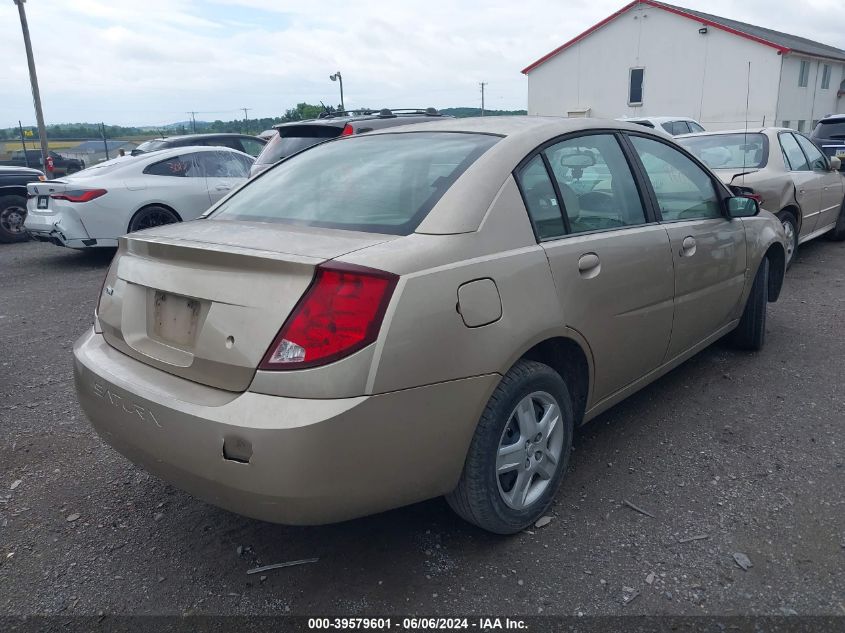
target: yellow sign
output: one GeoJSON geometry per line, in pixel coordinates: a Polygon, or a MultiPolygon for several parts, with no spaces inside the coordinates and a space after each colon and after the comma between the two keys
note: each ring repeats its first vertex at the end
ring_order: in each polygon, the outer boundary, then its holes
{"type": "Polygon", "coordinates": [[[24,132],[24,136],[27,137],[32,137],[34,136],[32,131],[30,130],[25,130],[24,132]]]}

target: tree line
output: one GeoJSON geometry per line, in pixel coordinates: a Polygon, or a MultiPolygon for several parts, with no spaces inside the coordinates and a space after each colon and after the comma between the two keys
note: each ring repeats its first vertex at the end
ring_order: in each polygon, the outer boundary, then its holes
{"type": "MultiPolygon", "coordinates": [[[[247,120],[243,119],[206,121],[182,121],[162,126],[130,126],[108,125],[102,126],[98,123],[64,123],[47,125],[47,136],[51,139],[101,138],[104,131],[106,138],[117,138],[138,136],[186,134],[192,133],[195,129],[197,133],[219,133],[228,132],[257,134],[278,124],[316,118],[323,112],[336,112],[340,106],[327,106],[304,103],[304,102],[286,110],[283,115],[276,117],[266,117],[247,120]]],[[[440,113],[457,117],[480,116],[480,108],[458,107],[441,109],[440,113]]],[[[16,127],[0,129],[0,140],[16,140],[20,138],[20,130],[16,127]]],[[[511,115],[526,115],[526,110],[485,110],[486,116],[511,115]]],[[[33,138],[37,138],[37,130],[32,127],[24,127],[33,133],[33,138]]]]}

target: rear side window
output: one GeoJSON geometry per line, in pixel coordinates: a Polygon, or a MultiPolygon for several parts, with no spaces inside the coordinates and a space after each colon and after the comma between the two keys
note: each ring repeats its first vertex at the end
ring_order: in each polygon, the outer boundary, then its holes
{"type": "Polygon", "coordinates": [[[783,133],[779,135],[779,139],[787,167],[792,171],[809,171],[810,167],[804,154],[794,136],[790,133],[783,133]]]}
{"type": "Polygon", "coordinates": [[[289,156],[326,140],[336,138],[341,134],[342,128],[331,126],[321,125],[301,126],[279,127],[279,134],[273,137],[264,147],[256,159],[256,164],[273,164],[289,156]]]}
{"type": "Polygon", "coordinates": [[[664,221],[715,218],[721,217],[721,209],[714,185],[709,174],[678,150],[658,141],[642,137],[632,136],[631,141],[641,160],[653,189],[664,221]]]}
{"type": "Polygon", "coordinates": [[[215,220],[236,220],[281,223],[400,235],[412,233],[440,198],[469,166],[498,141],[499,137],[489,135],[440,132],[368,135],[348,138],[340,142],[325,144],[296,156],[253,180],[221,205],[211,217],[215,220]]]}
{"type": "Polygon", "coordinates": [[[705,130],[702,126],[692,121],[687,121],[687,123],[691,131],[691,132],[696,133],[704,132],[705,130]]]}
{"type": "Polygon", "coordinates": [[[558,237],[566,234],[563,219],[553,185],[541,156],[538,155],[528,162],[518,175],[519,181],[526,207],[534,225],[538,239],[543,240],[558,237]]]}
{"type": "Polygon", "coordinates": [[[252,161],[247,158],[247,157],[237,153],[229,151],[220,150],[216,151],[205,152],[198,154],[204,175],[209,178],[247,178],[252,161]]]}
{"type": "Polygon", "coordinates": [[[666,132],[674,136],[690,133],[689,127],[685,121],[672,121],[661,124],[666,132]]]}

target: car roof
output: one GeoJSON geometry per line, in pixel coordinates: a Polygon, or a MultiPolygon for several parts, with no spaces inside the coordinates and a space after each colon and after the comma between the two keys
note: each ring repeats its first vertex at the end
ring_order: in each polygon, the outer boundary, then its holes
{"type": "Polygon", "coordinates": [[[677,121],[690,121],[698,123],[695,119],[687,116],[643,116],[639,117],[624,117],[617,120],[623,121],[646,121],[658,123],[661,123],[677,121]]]}
{"type": "Polygon", "coordinates": [[[322,117],[282,123],[273,126],[275,130],[292,126],[303,125],[323,125],[331,127],[342,127],[348,122],[383,120],[388,122],[406,118],[411,119],[434,120],[442,118],[454,118],[448,115],[443,115],[433,108],[425,109],[394,109],[345,111],[338,113],[330,113],[322,117]]]}
{"type": "Polygon", "coordinates": [[[172,141],[190,139],[226,138],[259,138],[254,136],[240,133],[202,133],[200,134],[195,134],[179,135],[149,139],[155,141],[172,141]]]}
{"type": "Polygon", "coordinates": [[[23,175],[43,175],[43,172],[37,169],[23,166],[0,166],[0,174],[23,175]]]}
{"type": "Polygon", "coordinates": [[[770,126],[768,127],[756,127],[747,129],[743,128],[727,130],[709,131],[679,135],[674,138],[678,139],[694,137],[713,136],[717,135],[738,134],[742,134],[746,133],[751,134],[763,134],[774,133],[784,131],[797,132],[794,129],[788,128],[770,126]]]}
{"type": "Polygon", "coordinates": [[[665,143],[674,143],[667,134],[632,123],[615,120],[584,118],[545,117],[521,115],[462,118],[452,118],[375,130],[365,135],[354,135],[335,142],[362,142],[388,134],[440,133],[445,132],[495,135],[503,138],[480,156],[446,192],[436,206],[417,228],[415,232],[440,234],[472,232],[477,229],[494,199],[504,185],[512,181],[511,175],[516,166],[541,144],[568,133],[601,129],[626,130],[658,139],[665,143]],[[453,213],[456,208],[462,209],[462,213],[453,213]]]}

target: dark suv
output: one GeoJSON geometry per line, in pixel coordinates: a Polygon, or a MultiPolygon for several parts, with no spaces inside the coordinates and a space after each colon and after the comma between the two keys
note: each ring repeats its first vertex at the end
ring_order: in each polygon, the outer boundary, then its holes
{"type": "Polygon", "coordinates": [[[452,117],[440,114],[434,107],[425,109],[396,109],[341,111],[326,113],[318,118],[282,124],[273,127],[279,132],[272,137],[254,163],[250,171],[250,177],[262,172],[274,164],[291,155],[321,142],[342,136],[364,133],[389,127],[418,123],[452,117]]]}
{"type": "Polygon", "coordinates": [[[819,121],[810,136],[811,140],[828,156],[833,156],[845,154],[845,114],[832,114],[825,117],[819,121]]]}
{"type": "Polygon", "coordinates": [[[159,150],[187,146],[222,146],[246,153],[254,157],[259,155],[266,144],[266,140],[255,136],[233,133],[220,133],[216,134],[193,134],[154,139],[144,142],[130,152],[133,156],[159,150]]]}

